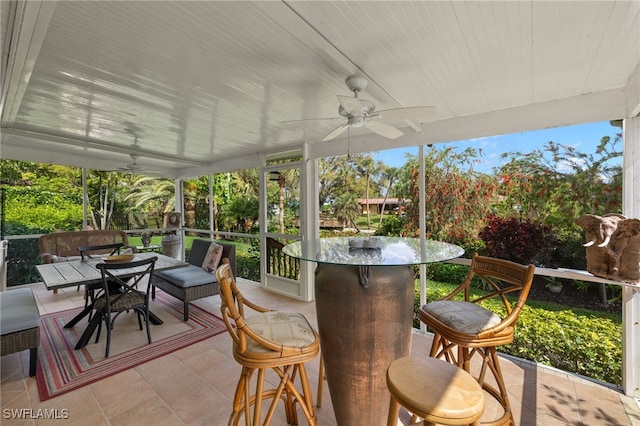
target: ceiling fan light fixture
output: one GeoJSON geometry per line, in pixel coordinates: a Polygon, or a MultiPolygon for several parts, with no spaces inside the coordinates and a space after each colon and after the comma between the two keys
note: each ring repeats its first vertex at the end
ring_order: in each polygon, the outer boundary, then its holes
{"type": "Polygon", "coordinates": [[[349,123],[350,127],[359,128],[359,127],[363,127],[365,124],[365,120],[364,116],[353,116],[349,117],[349,123]]]}

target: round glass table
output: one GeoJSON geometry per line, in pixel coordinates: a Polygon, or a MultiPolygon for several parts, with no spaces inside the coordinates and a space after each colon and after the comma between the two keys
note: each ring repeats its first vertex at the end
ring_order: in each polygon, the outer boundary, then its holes
{"type": "Polygon", "coordinates": [[[338,425],[386,425],[390,398],[386,385],[386,369],[394,360],[410,353],[415,287],[413,265],[444,261],[461,256],[465,252],[462,248],[448,243],[414,238],[390,237],[338,237],[299,241],[283,247],[284,254],[300,259],[317,263],[315,274],[315,300],[322,353],[330,395],[338,425]]]}

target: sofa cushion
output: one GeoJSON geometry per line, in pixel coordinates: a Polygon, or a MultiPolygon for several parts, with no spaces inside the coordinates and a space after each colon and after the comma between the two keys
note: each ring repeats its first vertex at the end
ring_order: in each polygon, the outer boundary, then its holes
{"type": "Polygon", "coordinates": [[[212,275],[202,269],[201,267],[191,265],[187,266],[163,271],[154,272],[155,275],[177,286],[185,288],[197,286],[217,282],[215,275],[212,275]]]}
{"type": "Polygon", "coordinates": [[[81,260],[81,256],[62,256],[52,255],[51,258],[52,263],[67,262],[72,261],[81,260]]]}
{"type": "Polygon", "coordinates": [[[210,240],[198,239],[194,239],[192,243],[191,250],[188,257],[187,261],[192,265],[196,266],[201,267],[204,261],[207,252],[209,248],[212,241],[210,240]]]}
{"type": "Polygon", "coordinates": [[[31,288],[19,288],[21,289],[10,290],[0,293],[0,309],[2,320],[0,323],[0,334],[4,335],[29,329],[39,327],[40,323],[39,311],[34,297],[31,288]]]}
{"type": "Polygon", "coordinates": [[[215,242],[212,242],[204,258],[202,265],[202,269],[211,274],[215,275],[218,266],[222,257],[223,247],[215,242]]]}

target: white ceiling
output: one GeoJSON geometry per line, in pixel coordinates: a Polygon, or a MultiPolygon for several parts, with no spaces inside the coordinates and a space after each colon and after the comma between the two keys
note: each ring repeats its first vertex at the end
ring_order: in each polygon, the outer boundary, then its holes
{"type": "Polygon", "coordinates": [[[259,155],[296,148],[306,141],[315,156],[353,152],[449,141],[549,127],[637,116],[640,112],[640,1],[353,1],[235,2],[197,1],[37,1],[0,1],[2,46],[1,156],[6,158],[107,169],[121,167],[131,162],[130,153],[141,155],[138,164],[174,178],[259,164],[259,155]],[[300,127],[282,121],[338,116],[337,95],[351,95],[343,80],[354,73],[365,75],[370,84],[361,96],[374,102],[377,110],[433,104],[439,114],[425,122],[390,122],[406,134],[393,141],[356,129],[331,142],[320,142],[339,122],[311,121],[300,127]]]}

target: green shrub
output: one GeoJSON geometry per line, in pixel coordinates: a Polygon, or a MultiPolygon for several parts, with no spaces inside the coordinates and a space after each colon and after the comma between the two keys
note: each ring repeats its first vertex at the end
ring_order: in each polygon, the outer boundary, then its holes
{"type": "Polygon", "coordinates": [[[379,228],[375,233],[375,235],[384,236],[401,236],[406,222],[406,219],[400,216],[393,215],[384,217],[381,224],[379,228]]]}
{"type": "Polygon", "coordinates": [[[511,344],[498,348],[502,352],[600,380],[617,385],[622,385],[622,328],[620,322],[607,318],[599,317],[597,313],[584,310],[563,309],[551,310],[536,307],[532,301],[521,313],[515,332],[514,340],[511,344]]]}
{"type": "Polygon", "coordinates": [[[244,251],[246,250],[237,250],[236,253],[237,273],[238,277],[244,278],[250,280],[257,282],[260,282],[260,261],[259,252],[256,254],[254,250],[244,251]]]}
{"type": "Polygon", "coordinates": [[[441,262],[438,262],[427,265],[430,279],[434,281],[456,283],[461,283],[465,279],[469,272],[469,267],[465,265],[460,265],[441,262]]]}
{"type": "Polygon", "coordinates": [[[480,232],[479,236],[485,242],[488,255],[493,257],[510,260],[522,264],[532,263],[539,266],[555,267],[553,256],[556,250],[558,243],[557,239],[553,234],[550,227],[541,224],[515,218],[504,218],[490,214],[487,226],[480,232]]]}
{"type": "MultiPolygon", "coordinates": [[[[7,287],[21,285],[27,283],[33,283],[41,281],[40,276],[36,270],[35,265],[42,263],[39,253],[38,238],[10,240],[8,248],[7,259],[7,287]]],[[[38,228],[27,227],[15,222],[8,222],[6,225],[6,231],[7,235],[25,235],[45,233],[47,232],[38,228]]]]}

